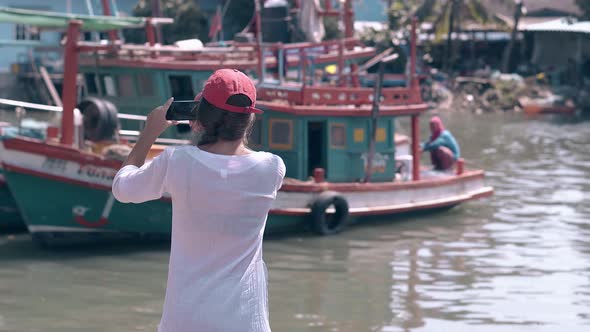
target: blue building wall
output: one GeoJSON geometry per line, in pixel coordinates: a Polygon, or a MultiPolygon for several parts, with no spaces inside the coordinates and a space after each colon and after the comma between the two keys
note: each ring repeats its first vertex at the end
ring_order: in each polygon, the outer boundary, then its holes
{"type": "Polygon", "coordinates": [[[355,19],[359,21],[376,21],[383,22],[387,20],[386,12],[387,4],[387,0],[354,0],[355,19]]]}
{"type": "MultiPolygon", "coordinates": [[[[68,0],[0,0],[0,7],[7,7],[38,10],[42,10],[66,13],[68,0]]],[[[9,46],[0,48],[0,72],[9,72],[11,63],[17,63],[19,55],[26,55],[28,48],[26,47],[9,46]]],[[[16,24],[0,23],[0,41],[12,41],[16,39],[16,24]]],[[[117,9],[121,13],[129,15],[138,0],[116,0],[117,9]]],[[[86,0],[70,0],[72,13],[81,14],[89,14],[88,8],[86,4],[86,0]]],[[[41,37],[41,43],[55,44],[59,43],[61,32],[42,32],[41,37]]],[[[100,0],[91,0],[93,10],[95,15],[102,15],[102,8],[100,0]]]]}

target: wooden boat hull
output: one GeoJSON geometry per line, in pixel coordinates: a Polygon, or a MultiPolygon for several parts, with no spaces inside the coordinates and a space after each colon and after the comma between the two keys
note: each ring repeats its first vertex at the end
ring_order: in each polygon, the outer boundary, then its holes
{"type": "MultiPolygon", "coordinates": [[[[111,193],[111,182],[119,167],[116,162],[106,161],[97,156],[86,154],[70,148],[52,145],[39,141],[18,138],[1,141],[0,148],[7,182],[22,212],[29,231],[35,239],[50,240],[58,239],[65,234],[94,237],[106,236],[116,233],[169,235],[171,231],[171,201],[169,197],[140,204],[123,204],[116,201],[111,193]]],[[[485,186],[483,171],[471,171],[459,176],[452,176],[414,182],[362,183],[323,183],[286,181],[269,215],[267,230],[268,234],[303,230],[308,226],[309,206],[320,193],[327,190],[336,192],[348,200],[351,217],[362,217],[374,215],[385,215],[449,207],[474,199],[491,195],[493,190],[485,186]]]]}
{"type": "Polygon", "coordinates": [[[524,112],[529,115],[550,114],[571,114],[575,113],[576,107],[569,105],[559,105],[541,100],[537,101],[527,98],[521,98],[519,101],[521,105],[524,112]]]}
{"type": "Polygon", "coordinates": [[[20,230],[25,228],[22,218],[16,203],[5,181],[2,169],[0,167],[0,233],[8,231],[20,230]]]}

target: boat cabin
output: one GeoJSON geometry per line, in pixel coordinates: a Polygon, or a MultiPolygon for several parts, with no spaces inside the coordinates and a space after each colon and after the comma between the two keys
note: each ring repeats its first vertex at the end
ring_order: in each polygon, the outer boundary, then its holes
{"type": "MultiPolygon", "coordinates": [[[[330,182],[344,182],[359,181],[364,177],[367,164],[367,148],[371,131],[371,119],[363,117],[329,116],[300,116],[273,111],[270,107],[260,106],[266,112],[258,116],[249,139],[249,143],[253,148],[271,152],[281,156],[285,163],[287,170],[287,177],[301,180],[305,180],[314,176],[314,170],[320,168],[325,170],[325,179],[330,182]]],[[[395,135],[395,117],[379,118],[375,148],[375,155],[372,168],[374,181],[391,181],[395,175],[396,144],[395,135]]]]}

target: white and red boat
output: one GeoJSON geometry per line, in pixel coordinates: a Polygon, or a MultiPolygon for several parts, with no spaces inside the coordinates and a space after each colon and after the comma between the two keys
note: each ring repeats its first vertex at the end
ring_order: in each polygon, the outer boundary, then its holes
{"type": "MultiPolygon", "coordinates": [[[[322,235],[334,234],[344,229],[352,219],[361,223],[366,216],[385,215],[449,208],[468,201],[490,196],[494,189],[485,185],[484,170],[465,170],[462,161],[458,161],[455,169],[449,172],[435,172],[423,169],[420,164],[419,117],[428,107],[422,102],[416,75],[415,24],[413,25],[409,76],[405,87],[371,89],[362,87],[352,75],[343,75],[336,86],[314,81],[304,59],[298,81],[292,81],[280,71],[278,80],[266,81],[262,64],[258,83],[260,96],[257,105],[266,111],[257,120],[249,140],[253,148],[270,151],[281,156],[287,167],[287,177],[269,214],[267,233],[312,229],[322,235]],[[397,117],[411,117],[412,131],[410,138],[396,135],[396,121],[397,117]]],[[[69,25],[65,50],[65,65],[62,120],[58,137],[51,135],[45,140],[16,137],[0,141],[0,154],[7,182],[35,240],[45,243],[71,235],[91,237],[124,233],[141,234],[169,234],[171,229],[171,201],[169,197],[141,204],[123,204],[116,201],[111,193],[112,180],[121,163],[75,145],[74,110],[76,106],[76,86],[79,22],[73,22],[69,25]]],[[[355,63],[346,58],[342,48],[339,57],[340,70],[355,63]]],[[[150,156],[156,156],[164,147],[154,145],[150,156]]],[[[269,46],[281,49],[281,45],[269,46]]]]}

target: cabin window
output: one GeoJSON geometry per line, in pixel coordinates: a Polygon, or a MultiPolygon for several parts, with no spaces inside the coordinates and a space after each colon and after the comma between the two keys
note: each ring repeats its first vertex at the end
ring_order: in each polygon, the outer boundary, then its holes
{"type": "Polygon", "coordinates": [[[269,122],[270,134],[270,138],[269,147],[272,149],[280,149],[287,150],[292,148],[293,144],[293,121],[284,119],[270,119],[269,122]]]}
{"type": "Polygon", "coordinates": [[[16,24],[15,31],[15,39],[18,40],[40,40],[40,34],[38,29],[33,27],[28,26],[23,24],[16,24]]]}
{"type": "Polygon", "coordinates": [[[262,144],[262,119],[258,118],[256,120],[255,118],[253,125],[252,130],[248,139],[250,145],[255,146],[261,146],[262,144]]]}
{"type": "Polygon", "coordinates": [[[355,143],[360,143],[364,142],[365,138],[365,130],[362,128],[355,128],[353,132],[353,139],[355,143]]]}
{"type": "Polygon", "coordinates": [[[387,132],[386,128],[379,127],[378,129],[377,127],[376,137],[376,141],[379,142],[385,142],[387,138],[386,132],[387,132]]]}
{"type": "Polygon", "coordinates": [[[89,94],[98,94],[98,88],[96,80],[96,75],[92,73],[88,73],[84,75],[85,77],[85,82],[88,95],[89,94]]]}
{"type": "Polygon", "coordinates": [[[113,76],[109,75],[103,75],[103,81],[104,91],[105,95],[115,97],[117,96],[117,93],[115,83],[113,76]]]}
{"type": "Polygon", "coordinates": [[[130,75],[121,75],[119,76],[118,77],[118,83],[119,93],[121,97],[134,97],[135,95],[135,90],[134,86],[133,77],[130,75]]]}
{"type": "Polygon", "coordinates": [[[194,99],[194,95],[191,77],[187,75],[170,75],[169,78],[171,93],[175,100],[190,100],[194,99]]]}
{"type": "Polygon", "coordinates": [[[331,146],[335,148],[342,148],[346,147],[346,129],[345,124],[331,124],[330,127],[330,136],[331,146]]]}
{"type": "Polygon", "coordinates": [[[138,87],[139,96],[153,96],[155,95],[153,78],[151,73],[141,73],[137,75],[138,87]]]}

